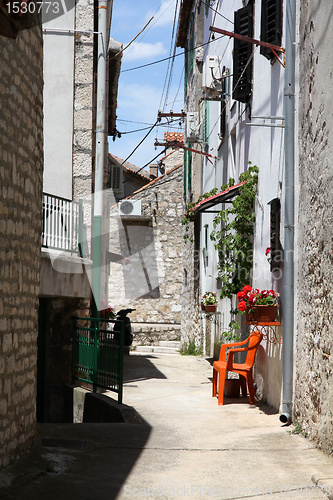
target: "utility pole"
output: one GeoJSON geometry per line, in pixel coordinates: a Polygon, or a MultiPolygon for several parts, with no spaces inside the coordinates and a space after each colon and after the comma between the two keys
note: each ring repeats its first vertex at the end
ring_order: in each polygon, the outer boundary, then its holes
{"type": "Polygon", "coordinates": [[[106,122],[106,74],[107,52],[107,42],[110,36],[107,32],[108,2],[113,2],[113,0],[98,0],[98,46],[97,69],[97,101],[95,147],[95,182],[94,193],[93,224],[93,273],[92,277],[93,299],[93,317],[99,317],[101,293],[100,294],[101,284],[102,225],[103,213],[103,185],[105,154],[105,148],[106,132],[105,128],[106,122]]]}

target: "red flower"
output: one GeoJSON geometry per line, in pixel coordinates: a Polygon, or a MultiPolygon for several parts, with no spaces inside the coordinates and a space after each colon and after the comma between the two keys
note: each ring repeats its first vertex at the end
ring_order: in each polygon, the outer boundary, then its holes
{"type": "Polygon", "coordinates": [[[245,311],[247,308],[246,302],[244,301],[240,301],[238,305],[238,309],[241,311],[245,311]]]}
{"type": "Polygon", "coordinates": [[[246,285],[243,287],[243,291],[246,293],[250,292],[252,289],[252,287],[248,285],[246,285]]]}
{"type": "Polygon", "coordinates": [[[246,293],[243,291],[241,291],[237,293],[237,298],[239,301],[246,298],[246,293]]]}
{"type": "Polygon", "coordinates": [[[249,297],[249,304],[252,305],[255,303],[256,297],[254,294],[250,294],[249,297]]]}
{"type": "Polygon", "coordinates": [[[271,247],[267,247],[265,253],[266,257],[270,252],[271,250],[271,247]]]}

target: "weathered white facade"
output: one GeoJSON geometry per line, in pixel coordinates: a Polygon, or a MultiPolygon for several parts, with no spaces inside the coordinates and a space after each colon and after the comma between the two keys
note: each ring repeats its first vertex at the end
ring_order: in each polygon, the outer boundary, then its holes
{"type": "MultiPolygon", "coordinates": [[[[217,33],[213,42],[211,26],[233,32],[234,12],[247,7],[248,3],[237,0],[227,3],[214,3],[214,9],[192,6],[189,16],[194,20],[203,17],[204,25],[202,67],[194,57],[195,73],[201,73],[201,83],[197,92],[199,99],[196,108],[201,126],[200,136],[191,146],[212,156],[196,155],[195,171],[192,175],[192,198],[187,193],[186,202],[197,200],[199,196],[215,188],[219,191],[232,177],[238,184],[240,174],[248,169],[248,161],[259,167],[258,195],[255,204],[256,221],[254,238],[253,271],[248,283],[259,289],[273,289],[282,294],[282,269],[272,272],[265,251],[270,246],[271,230],[271,200],[278,199],[282,209],[280,218],[283,222],[284,143],[283,112],[284,86],[284,68],[276,58],[269,59],[260,54],[260,47],[249,44],[248,66],[252,65],[248,95],[237,98],[235,91],[238,85],[234,65],[234,39],[217,33]],[[201,184],[199,190],[193,178],[200,178],[201,171],[201,184]],[[217,15],[215,9],[223,16],[217,15]]],[[[193,251],[199,262],[192,261],[192,269],[187,271],[187,278],[192,273],[191,279],[195,282],[195,274],[199,273],[192,315],[184,310],[184,331],[196,331],[201,336],[200,342],[206,355],[217,355],[216,343],[221,337],[222,332],[229,330],[231,304],[236,307],[236,300],[223,299],[219,302],[217,316],[209,317],[199,312],[200,298],[206,291],[219,291],[220,285],[217,269],[218,253],[210,239],[215,214],[202,211],[190,225],[190,231],[196,232],[193,243],[187,241],[184,247],[193,245],[193,251]],[[192,318],[200,314],[201,334],[197,325],[191,330],[192,318]]],[[[258,351],[256,374],[257,395],[278,409],[281,402],[282,372],[282,345],[277,342],[272,343],[265,340],[258,351]]],[[[256,1],[250,14],[246,13],[246,20],[251,19],[252,31],[247,37],[261,39],[261,1],[256,1]]],[[[186,99],[190,110],[192,88],[188,85],[186,99]]],[[[284,42],[285,28],[285,12],[282,16],[282,47],[284,42]]],[[[276,336],[279,342],[282,336],[282,328],[274,326],[276,336]]],[[[247,327],[242,322],[242,339],[247,337],[247,327]]],[[[219,210],[228,205],[220,203],[212,209],[219,210]]],[[[283,230],[279,240],[283,248],[283,230]]],[[[194,46],[199,44],[195,38],[194,46]]],[[[189,183],[189,177],[184,182],[189,183]]]]}
{"type": "MultiPolygon", "coordinates": [[[[330,129],[332,125],[330,84],[332,71],[327,66],[331,60],[328,28],[333,8],[325,1],[319,10],[309,2],[284,2],[269,0],[215,2],[211,10],[207,3],[204,14],[204,43],[203,66],[196,64],[193,75],[202,73],[202,87],[194,89],[201,98],[196,108],[201,127],[195,148],[215,156],[214,165],[204,156],[190,180],[185,170],[185,185],[191,183],[195,198],[187,191],[184,202],[195,201],[202,194],[227,183],[231,176],[237,184],[241,173],[247,170],[249,161],[259,167],[259,178],[255,208],[256,219],[254,237],[253,270],[248,283],[258,289],[274,289],[280,293],[280,326],[274,327],[276,341],[263,341],[258,352],[256,364],[257,397],[283,412],[283,405],[291,405],[293,420],[299,422],[312,439],[328,453],[332,448],[332,337],[330,295],[330,285],[332,274],[332,230],[329,221],[332,216],[332,200],[329,194],[332,182],[330,129]],[[287,66],[291,59],[296,78],[294,90],[284,67],[285,56],[283,50],[271,54],[254,42],[236,47],[235,38],[216,31],[212,40],[211,26],[265,42],[268,7],[275,12],[270,25],[276,30],[277,38],[269,43],[287,48],[287,66]],[[287,231],[294,231],[294,247],[290,251],[293,268],[292,314],[291,327],[287,332],[283,326],[286,285],[284,263],[287,257],[284,253],[287,231]],[[293,182],[287,188],[292,190],[295,203],[294,226],[289,226],[286,218],[286,168],[290,169],[290,156],[286,156],[286,144],[292,153],[293,182]],[[272,272],[266,251],[271,245],[273,233],[276,237],[281,259],[280,267],[272,272]],[[287,105],[296,125],[287,137],[284,129],[287,105]],[[285,382],[292,384],[291,401],[283,401],[285,382]],[[282,374],[289,361],[290,379],[283,381],[282,374]],[[295,41],[288,43],[286,29],[291,33],[295,30],[295,41]],[[287,336],[291,337],[290,347],[282,353],[287,336]],[[296,14],[295,27],[290,17],[294,7],[296,14]],[[193,177],[202,178],[199,191],[193,177]],[[237,59],[243,49],[243,62],[237,59]],[[296,53],[292,59],[291,46],[296,53]]],[[[230,301],[225,299],[218,304],[218,315],[208,318],[202,313],[201,330],[197,323],[200,295],[209,290],[218,291],[217,268],[218,254],[209,238],[215,216],[202,210],[190,224],[189,234],[194,240],[187,243],[184,253],[196,251],[200,261],[192,260],[185,271],[188,289],[192,288],[197,301],[191,314],[186,304],[182,320],[183,338],[192,327],[206,354],[217,355],[218,349],[213,347],[230,321],[230,301]],[[200,272],[196,283],[195,272],[200,272]]],[[[181,7],[178,43],[182,47],[201,44],[201,33],[191,42],[191,26],[203,13],[201,8],[193,2],[184,0],[181,7]]],[[[185,89],[187,111],[192,111],[193,90],[189,82],[185,89]]],[[[247,336],[247,328],[242,323],[242,339],[247,336]]]]}

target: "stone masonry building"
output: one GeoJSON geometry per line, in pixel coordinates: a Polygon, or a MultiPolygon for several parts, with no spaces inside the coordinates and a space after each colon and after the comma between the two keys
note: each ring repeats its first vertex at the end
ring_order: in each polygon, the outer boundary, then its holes
{"type": "Polygon", "coordinates": [[[162,160],[165,166],[165,173],[123,200],[133,204],[135,215],[120,215],[119,204],[111,209],[110,251],[121,256],[122,260],[110,263],[109,294],[109,303],[116,311],[125,308],[134,308],[137,310],[131,314],[132,325],[135,333],[135,343],[153,344],[157,339],[170,340],[177,339],[180,335],[181,309],[180,303],[182,284],[182,237],[181,233],[182,207],[182,164],[170,167],[171,158],[179,152],[169,150],[170,155],[162,160]]]}
{"type": "Polygon", "coordinates": [[[41,26],[32,29],[20,31],[15,38],[6,38],[0,34],[1,65],[0,70],[0,175],[1,182],[0,203],[0,263],[1,269],[0,290],[0,470],[27,452],[34,441],[36,426],[36,381],[39,283],[42,185],[43,167],[43,106],[42,37],[41,26]]]}

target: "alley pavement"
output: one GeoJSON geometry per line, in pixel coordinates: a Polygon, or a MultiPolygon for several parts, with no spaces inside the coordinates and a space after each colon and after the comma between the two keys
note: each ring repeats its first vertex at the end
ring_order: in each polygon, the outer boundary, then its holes
{"type": "MultiPolygon", "coordinates": [[[[0,472],[0,499],[41,500],[102,500],[148,498],[152,499],[205,498],[228,499],[333,499],[333,459],[318,451],[312,441],[292,432],[295,427],[281,425],[277,412],[265,405],[249,405],[248,398],[225,399],[224,406],[218,406],[217,399],[211,397],[212,366],[208,359],[199,357],[159,354],[130,354],[125,359],[125,379],[121,421],[108,423],[61,424],[38,424],[38,443],[30,454],[0,472]]],[[[105,394],[114,400],[113,405],[117,407],[115,395],[110,392],[105,394]]]]}

